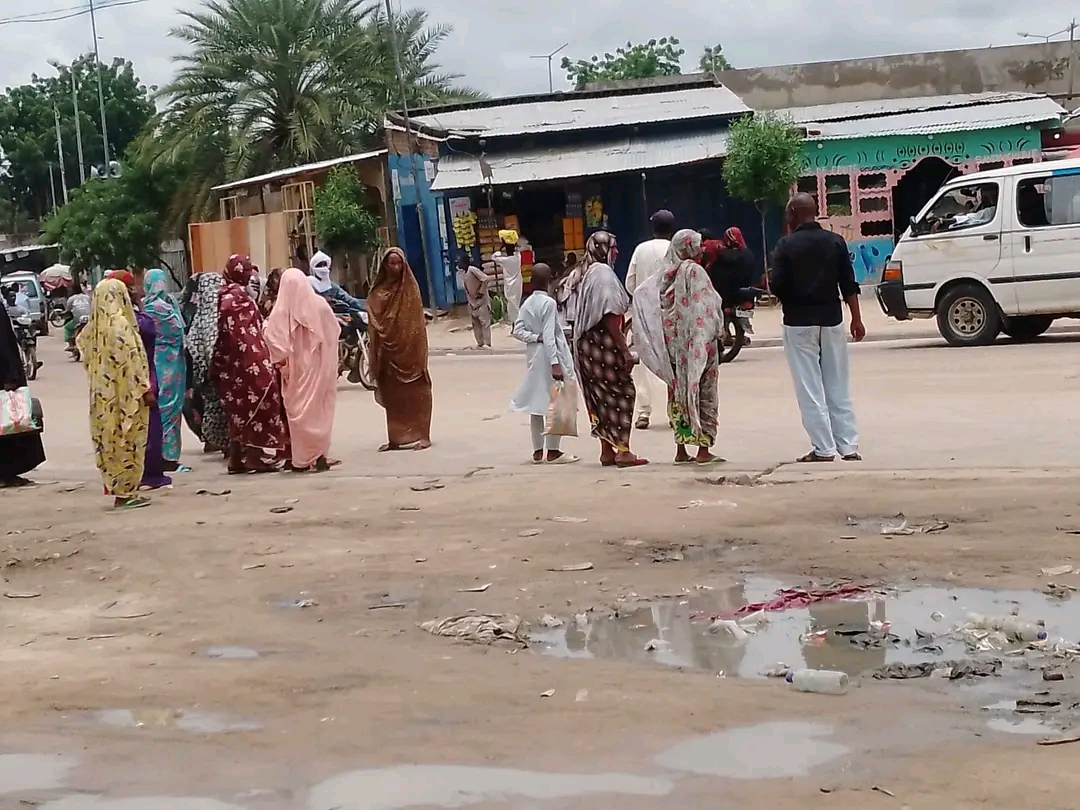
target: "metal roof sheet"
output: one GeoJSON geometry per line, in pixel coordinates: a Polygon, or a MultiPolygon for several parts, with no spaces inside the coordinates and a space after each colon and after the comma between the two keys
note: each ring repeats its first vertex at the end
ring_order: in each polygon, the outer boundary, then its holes
{"type": "MultiPolygon", "coordinates": [[[[726,129],[711,132],[647,137],[627,137],[591,144],[516,151],[512,153],[485,156],[491,168],[491,184],[502,185],[575,177],[594,176],[686,164],[722,157],[727,153],[728,134],[726,129]]],[[[472,188],[487,184],[477,156],[458,153],[440,157],[435,179],[432,185],[433,190],[472,188]]]]}
{"type": "Polygon", "coordinates": [[[494,137],[583,130],[667,121],[688,120],[749,113],[750,109],[731,91],[722,85],[669,91],[597,97],[582,97],[569,94],[565,97],[535,102],[499,105],[429,114],[413,118],[416,123],[426,128],[461,134],[494,137]]]}
{"type": "Polygon", "coordinates": [[[893,135],[919,135],[985,129],[1050,121],[1060,117],[1066,112],[1061,105],[1046,96],[1021,93],[985,93],[827,105],[781,110],[776,111],[807,129],[809,140],[820,140],[893,135]]]}
{"type": "Polygon", "coordinates": [[[332,168],[339,165],[353,163],[387,154],[388,150],[381,149],[364,153],[360,153],[323,161],[280,170],[213,187],[212,191],[225,191],[248,186],[260,185],[273,181],[313,171],[317,171],[332,168]]]}

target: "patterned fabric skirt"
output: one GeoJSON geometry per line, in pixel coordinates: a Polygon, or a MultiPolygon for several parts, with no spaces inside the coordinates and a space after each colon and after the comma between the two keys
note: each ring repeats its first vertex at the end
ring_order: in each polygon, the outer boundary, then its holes
{"type": "Polygon", "coordinates": [[[618,347],[604,324],[601,323],[578,337],[576,357],[578,378],[592,426],[592,435],[610,445],[618,452],[628,452],[636,391],[631,373],[621,367],[618,347]]]}
{"type": "Polygon", "coordinates": [[[203,390],[203,406],[201,426],[202,438],[204,442],[223,452],[228,446],[229,441],[227,416],[221,401],[215,388],[211,385],[206,385],[203,390]]]}
{"type": "Polygon", "coordinates": [[[700,380],[698,407],[701,433],[694,432],[684,404],[676,402],[673,387],[669,387],[668,396],[668,412],[669,420],[674,432],[675,443],[679,445],[711,448],[715,443],[718,426],[718,380],[719,364],[714,361],[707,366],[700,380]]]}

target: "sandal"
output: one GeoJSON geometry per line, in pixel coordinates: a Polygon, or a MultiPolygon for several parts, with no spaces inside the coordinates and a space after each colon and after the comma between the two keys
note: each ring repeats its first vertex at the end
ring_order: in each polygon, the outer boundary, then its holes
{"type": "Polygon", "coordinates": [[[123,503],[114,505],[114,511],[123,511],[148,507],[151,503],[150,499],[142,496],[133,496],[126,499],[123,503]]]}
{"type": "Polygon", "coordinates": [[[554,459],[545,462],[541,462],[551,465],[565,465],[580,463],[580,457],[570,454],[565,454],[565,453],[554,459]]]}
{"type": "Polygon", "coordinates": [[[728,459],[718,456],[711,456],[709,459],[703,460],[696,458],[692,460],[696,465],[705,466],[717,464],[726,464],[728,459]]]}
{"type": "Polygon", "coordinates": [[[842,456],[842,460],[848,462],[859,462],[863,461],[863,457],[857,452],[853,453],[842,456]]]}
{"type": "Polygon", "coordinates": [[[634,457],[634,460],[619,462],[621,461],[615,461],[615,466],[621,469],[626,469],[644,466],[650,464],[649,460],[639,457],[634,457]]]}
{"type": "Polygon", "coordinates": [[[641,416],[636,420],[635,425],[635,429],[640,430],[648,430],[650,426],[650,417],[641,416]]]}
{"type": "Polygon", "coordinates": [[[814,451],[811,452],[797,459],[795,463],[830,463],[835,461],[835,456],[820,456],[814,451]]]}

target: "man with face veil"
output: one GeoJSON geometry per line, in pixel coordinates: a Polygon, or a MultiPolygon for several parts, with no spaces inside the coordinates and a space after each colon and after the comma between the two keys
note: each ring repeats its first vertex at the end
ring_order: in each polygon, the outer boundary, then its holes
{"type": "Polygon", "coordinates": [[[324,471],[339,463],[328,456],[335,412],[340,325],[329,303],[312,289],[307,277],[299,269],[290,268],[282,274],[274,308],[266,322],[265,339],[272,361],[280,370],[284,403],[288,420],[291,443],[292,466],[294,471],[324,471]]]}
{"type": "Polygon", "coordinates": [[[229,474],[238,474],[276,471],[280,467],[263,459],[263,450],[283,450],[286,443],[280,386],[263,334],[263,320],[257,305],[248,290],[255,269],[247,256],[231,256],[226,265],[223,286],[219,297],[218,334],[211,362],[210,377],[214,383],[227,417],[229,474]]]}
{"type": "Polygon", "coordinates": [[[388,441],[379,451],[425,449],[431,446],[430,431],[432,407],[432,388],[428,365],[428,340],[420,290],[403,251],[395,246],[389,249],[381,259],[375,281],[367,299],[370,322],[369,329],[372,375],[376,383],[376,400],[386,411],[388,441]]]}

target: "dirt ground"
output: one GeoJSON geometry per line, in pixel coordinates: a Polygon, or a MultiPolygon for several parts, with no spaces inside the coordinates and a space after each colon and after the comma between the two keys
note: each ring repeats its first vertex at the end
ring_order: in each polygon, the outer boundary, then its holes
{"type": "MultiPolygon", "coordinates": [[[[563,660],[505,646],[482,646],[431,636],[416,623],[469,611],[516,614],[534,624],[544,613],[564,617],[722,585],[758,573],[792,585],[841,579],[912,587],[925,583],[986,588],[1042,588],[1040,568],[1080,560],[1078,488],[1080,473],[1027,471],[894,473],[843,468],[815,474],[784,467],[751,487],[709,484],[700,470],[665,467],[617,473],[584,464],[572,469],[517,468],[432,478],[288,477],[228,478],[196,472],[142,511],[111,514],[93,482],[58,481],[27,491],[0,493],[3,634],[0,638],[0,752],[65,754],[79,762],[64,788],[0,794],[0,807],[23,807],[63,795],[202,796],[253,808],[306,808],[310,786],[349,769],[401,764],[495,766],[545,772],[659,774],[653,757],[675,743],[727,728],[779,721],[807,721],[826,725],[849,752],[801,777],[759,780],[682,775],[666,795],[490,801],[479,807],[752,808],[1076,808],[1080,783],[1076,746],[1038,747],[1032,738],[988,733],[978,710],[983,688],[937,682],[876,682],[865,678],[845,697],[798,694],[781,682],[717,677],[713,672],[602,660],[563,660]],[[114,709],[207,711],[255,722],[259,728],[218,734],[107,726],[94,713],[114,709]],[[894,537],[850,529],[847,517],[897,514],[949,522],[941,533],[894,537]],[[203,652],[221,644],[258,650],[256,660],[218,660],[203,652]],[[588,571],[550,571],[587,562],[588,571]]],[[[394,807],[357,801],[339,807],[394,807]]]]}

